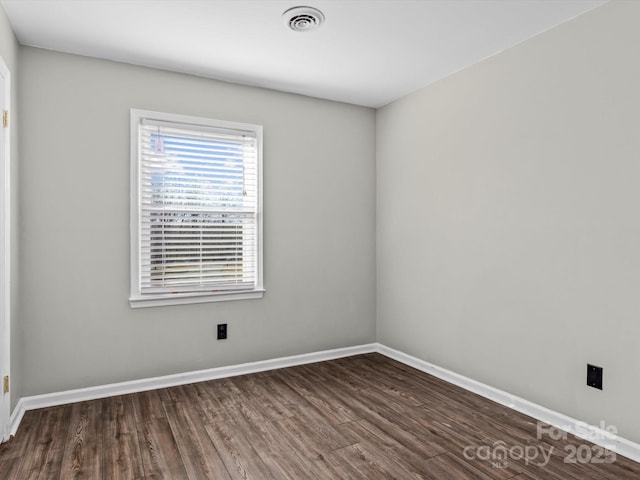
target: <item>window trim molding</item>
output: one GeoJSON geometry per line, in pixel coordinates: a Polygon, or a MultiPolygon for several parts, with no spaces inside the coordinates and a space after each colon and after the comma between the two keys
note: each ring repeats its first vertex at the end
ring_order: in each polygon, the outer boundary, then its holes
{"type": "Polygon", "coordinates": [[[191,116],[131,108],[130,113],[130,294],[129,299],[130,307],[134,308],[203,303],[262,298],[265,291],[263,281],[263,149],[262,143],[263,133],[263,127],[259,125],[234,122],[191,116]],[[198,125],[235,130],[247,130],[256,132],[258,154],[257,159],[258,182],[257,203],[257,262],[256,287],[251,290],[230,290],[217,292],[184,292],[172,294],[142,294],[140,290],[140,248],[141,244],[140,225],[140,188],[138,148],[138,127],[142,118],[149,118],[188,125],[198,125]]]}

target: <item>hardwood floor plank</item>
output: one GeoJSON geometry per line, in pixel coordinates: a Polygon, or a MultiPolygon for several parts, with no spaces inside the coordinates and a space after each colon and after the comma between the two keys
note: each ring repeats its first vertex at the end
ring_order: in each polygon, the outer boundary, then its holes
{"type": "Polygon", "coordinates": [[[233,419],[228,414],[227,410],[222,406],[220,398],[224,396],[221,393],[216,387],[214,382],[207,381],[191,385],[194,396],[192,401],[198,408],[199,413],[203,424],[222,421],[227,421],[233,419]]]}
{"type": "MultiPolygon", "coordinates": [[[[399,385],[397,379],[394,375],[395,372],[386,369],[388,376],[379,374],[385,369],[379,365],[377,369],[372,366],[367,362],[360,362],[358,371],[361,375],[364,370],[368,373],[365,381],[363,378],[362,383],[367,387],[371,387],[381,391],[390,398],[399,403],[409,406],[418,406],[424,404],[424,396],[419,395],[412,387],[412,385],[408,382],[399,385]]],[[[355,375],[355,370],[350,370],[355,375]]]]}
{"type": "Polygon", "coordinates": [[[249,419],[253,423],[261,422],[265,421],[264,415],[260,414],[253,402],[246,402],[242,395],[234,395],[232,396],[225,396],[218,399],[220,401],[220,405],[228,418],[227,422],[209,422],[212,423],[232,423],[234,419],[243,417],[249,419]]]}
{"type": "Polygon", "coordinates": [[[177,402],[164,405],[167,418],[188,477],[192,480],[217,479],[222,480],[231,478],[225,466],[211,440],[203,424],[200,420],[200,416],[196,408],[188,403],[177,402]]]}
{"type": "Polygon", "coordinates": [[[102,400],[95,400],[72,404],[69,426],[60,472],[60,477],[66,479],[101,479],[102,447],[101,424],[102,400]]]}
{"type": "MultiPolygon", "coordinates": [[[[325,376],[319,369],[311,367],[310,369],[308,365],[299,365],[287,369],[290,374],[302,377],[307,379],[313,382],[321,382],[325,381],[329,379],[329,377],[325,376]]],[[[315,363],[310,365],[316,365],[315,363]]]]}
{"type": "Polygon", "coordinates": [[[448,453],[446,453],[430,458],[426,478],[436,480],[446,479],[467,480],[491,480],[498,477],[489,476],[483,473],[470,463],[468,463],[456,456],[448,453]]]}
{"type": "Polygon", "coordinates": [[[401,443],[393,437],[385,432],[369,421],[364,419],[356,422],[352,422],[349,427],[359,439],[359,443],[367,443],[378,447],[388,455],[407,464],[409,471],[422,472],[427,470],[428,461],[432,456],[428,457],[417,453],[413,450],[407,448],[401,443]]]}
{"type": "Polygon", "coordinates": [[[212,441],[220,455],[232,479],[237,479],[248,480],[253,479],[257,480],[274,478],[273,474],[256,453],[251,445],[234,422],[220,422],[206,425],[205,427],[212,441]]]}
{"type": "Polygon", "coordinates": [[[158,394],[162,403],[171,403],[175,402],[184,401],[189,398],[189,393],[191,389],[191,385],[179,385],[158,390],[158,394]]]}
{"type": "Polygon", "coordinates": [[[305,401],[311,403],[328,421],[334,425],[353,421],[358,418],[352,411],[343,404],[335,400],[331,393],[330,389],[323,383],[319,385],[304,378],[296,375],[291,375],[284,372],[280,372],[274,376],[286,385],[293,391],[298,392],[303,397],[305,401]]]}
{"type": "MultiPolygon", "coordinates": [[[[330,413],[331,410],[340,411],[342,416],[348,409],[336,401],[332,402],[323,400],[321,401],[313,395],[306,393],[298,400],[296,408],[292,409],[295,413],[291,421],[303,425],[307,430],[312,430],[314,435],[320,435],[326,439],[333,439],[334,443],[328,446],[329,449],[341,448],[356,442],[355,438],[348,430],[334,428],[338,425],[344,423],[340,417],[330,413]]],[[[349,415],[355,418],[354,414],[349,415]]]]}
{"type": "Polygon", "coordinates": [[[375,385],[361,390],[357,393],[359,397],[365,399],[367,403],[374,411],[378,411],[377,406],[382,407],[386,411],[391,411],[399,415],[403,413],[410,408],[406,403],[399,401],[399,397],[379,389],[375,385]]]}
{"type": "Polygon", "coordinates": [[[382,480],[387,479],[404,479],[408,477],[400,475],[396,472],[392,474],[381,467],[372,456],[363,448],[361,444],[357,443],[331,452],[326,456],[329,466],[337,475],[330,478],[359,479],[378,479],[382,480]]]}
{"type": "Polygon", "coordinates": [[[236,387],[232,381],[233,376],[229,378],[223,378],[214,380],[207,382],[220,397],[237,395],[241,394],[240,390],[236,387]]]}
{"type": "Polygon", "coordinates": [[[346,395],[339,391],[334,391],[334,395],[346,404],[356,413],[360,419],[366,419],[407,448],[422,456],[430,457],[446,452],[443,448],[438,445],[438,438],[433,435],[429,430],[420,428],[418,424],[402,416],[391,410],[387,409],[382,405],[372,405],[368,399],[361,395],[357,397],[346,395]]]}
{"type": "Polygon", "coordinates": [[[332,381],[352,390],[359,390],[369,386],[365,380],[357,373],[342,367],[338,362],[321,362],[320,363],[307,365],[307,367],[316,371],[321,372],[322,376],[328,381],[332,381]]]}
{"type": "Polygon", "coordinates": [[[65,440],[71,416],[72,405],[67,405],[60,407],[55,407],[44,411],[39,423],[40,427],[35,435],[37,440],[31,451],[30,455],[26,456],[16,476],[35,480],[40,479],[54,479],[60,476],[62,461],[62,456],[65,446],[65,440]]]}
{"type": "Polygon", "coordinates": [[[157,418],[157,419],[137,424],[137,428],[139,444],[145,476],[151,478],[158,480],[162,479],[173,480],[179,480],[188,479],[181,456],[176,444],[168,422],[166,418],[157,418]]]}
{"type": "MultiPolygon", "coordinates": [[[[405,413],[408,418],[418,423],[424,430],[429,432],[433,438],[437,438],[437,443],[443,447],[449,453],[457,455],[463,455],[467,448],[472,449],[470,454],[476,454],[478,448],[488,449],[492,452],[497,443],[505,440],[490,437],[478,432],[475,426],[467,430],[465,425],[447,417],[441,417],[429,411],[423,417],[414,413],[422,410],[418,407],[405,413]]],[[[502,468],[497,468],[493,466],[494,461],[477,461],[476,468],[488,474],[498,480],[511,478],[522,471],[515,462],[510,462],[502,468]]]]}
{"type": "Polygon", "coordinates": [[[353,435],[346,436],[338,430],[330,425],[310,420],[308,417],[300,421],[288,418],[274,423],[282,426],[297,434],[303,439],[316,447],[319,453],[324,453],[339,449],[354,443],[353,435]]]}
{"type": "Polygon", "coordinates": [[[136,422],[146,422],[160,418],[164,418],[164,412],[159,394],[160,390],[152,390],[138,393],[131,396],[133,402],[136,422]]]}
{"type": "Polygon", "coordinates": [[[275,395],[266,389],[258,378],[251,375],[236,376],[232,380],[233,384],[238,388],[244,400],[248,401],[253,404],[257,411],[268,421],[276,421],[287,417],[291,417],[292,413],[288,410],[285,404],[275,395]]]}
{"type": "Polygon", "coordinates": [[[115,480],[125,480],[142,477],[144,473],[137,433],[134,402],[131,395],[104,399],[103,404],[102,437],[103,447],[102,471],[104,479],[115,480]]]}
{"type": "Polygon", "coordinates": [[[7,442],[0,444],[0,458],[5,459],[20,457],[31,451],[32,445],[37,441],[36,432],[40,427],[41,419],[45,414],[43,409],[30,411],[25,413],[16,435],[7,442]]]}
{"type": "Polygon", "coordinates": [[[416,374],[421,372],[391,359],[373,355],[369,357],[362,358],[352,367],[361,369],[369,375],[378,375],[384,381],[392,378],[397,386],[420,395],[420,398],[431,399],[432,395],[461,403],[472,409],[480,411],[489,410],[498,415],[510,410],[504,408],[496,410],[491,408],[499,405],[453,384],[450,384],[430,375],[424,374],[416,374]]]}
{"type": "Polygon", "coordinates": [[[302,405],[306,405],[304,393],[293,389],[286,383],[282,379],[279,375],[279,371],[275,371],[273,375],[265,378],[263,384],[265,389],[273,395],[275,395],[291,414],[294,415],[298,412],[302,405]]]}
{"type": "MultiPolygon", "coordinates": [[[[240,429],[244,436],[252,445],[263,461],[278,478],[297,480],[310,479],[325,480],[330,472],[324,469],[324,465],[316,463],[298,454],[297,444],[291,443],[288,433],[284,434],[283,429],[279,430],[273,423],[262,419],[258,416],[241,407],[246,406],[241,397],[232,397],[226,400],[231,404],[235,403],[234,410],[236,412],[234,424],[240,429]]],[[[286,400],[290,406],[295,406],[295,412],[312,408],[301,396],[292,391],[293,397],[289,396],[286,400]],[[293,405],[294,398],[298,402],[293,405]]],[[[280,382],[273,376],[269,376],[264,382],[280,382]]],[[[283,398],[287,392],[281,390],[283,398]]]]}
{"type": "Polygon", "coordinates": [[[20,466],[23,461],[23,457],[18,456],[16,457],[6,458],[2,457],[2,453],[0,451],[0,478],[4,479],[8,479],[29,478],[20,475],[20,466]]]}
{"type": "Polygon", "coordinates": [[[512,480],[546,480],[542,477],[541,477],[534,475],[530,473],[522,473],[512,478],[514,479],[512,480]]]}
{"type": "Polygon", "coordinates": [[[300,480],[306,478],[313,478],[304,468],[303,463],[294,450],[283,446],[283,441],[278,435],[276,430],[272,427],[272,423],[267,421],[251,424],[244,418],[239,418],[234,423],[254,449],[259,457],[274,475],[274,478],[294,480],[300,480]]]}
{"type": "Polygon", "coordinates": [[[334,470],[329,465],[327,459],[327,452],[324,452],[315,444],[301,432],[297,428],[292,430],[284,421],[270,423],[275,430],[277,436],[286,445],[299,456],[306,470],[312,477],[321,480],[326,479],[337,478],[334,470]]]}

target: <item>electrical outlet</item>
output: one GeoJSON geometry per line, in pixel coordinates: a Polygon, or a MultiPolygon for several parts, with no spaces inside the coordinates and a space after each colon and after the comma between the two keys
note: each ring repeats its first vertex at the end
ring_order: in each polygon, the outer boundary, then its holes
{"type": "Polygon", "coordinates": [[[604,368],[588,364],[587,367],[587,385],[594,388],[602,390],[603,388],[603,369],[604,368]]]}
{"type": "Polygon", "coordinates": [[[224,324],[218,324],[217,327],[217,338],[218,340],[222,340],[227,339],[227,325],[226,323],[224,324]]]}

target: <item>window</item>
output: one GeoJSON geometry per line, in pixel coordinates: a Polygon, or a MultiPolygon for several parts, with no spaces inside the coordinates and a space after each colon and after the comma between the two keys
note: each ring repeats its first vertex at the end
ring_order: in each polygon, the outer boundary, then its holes
{"type": "Polygon", "coordinates": [[[261,172],[262,127],[207,119],[140,110],[131,110],[131,307],[138,307],[255,298],[262,298],[262,176],[261,172]]]}

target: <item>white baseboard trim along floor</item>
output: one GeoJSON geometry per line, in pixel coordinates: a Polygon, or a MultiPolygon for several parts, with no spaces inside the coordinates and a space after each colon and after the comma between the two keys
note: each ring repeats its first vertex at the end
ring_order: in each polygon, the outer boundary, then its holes
{"type": "Polygon", "coordinates": [[[316,352],[242,364],[150,378],[53,393],[24,397],[19,400],[11,416],[10,435],[15,434],[25,412],[29,410],[157,389],[282,368],[329,360],[367,353],[377,352],[409,366],[453,384],[552,426],[615,452],[615,453],[640,463],[640,445],[603,429],[572,418],[516,396],[378,343],[372,343],[363,345],[316,352]]]}

